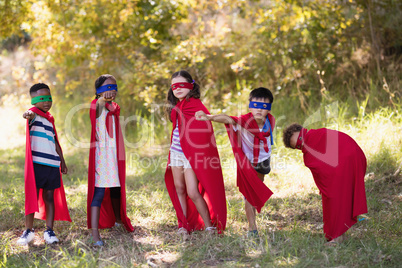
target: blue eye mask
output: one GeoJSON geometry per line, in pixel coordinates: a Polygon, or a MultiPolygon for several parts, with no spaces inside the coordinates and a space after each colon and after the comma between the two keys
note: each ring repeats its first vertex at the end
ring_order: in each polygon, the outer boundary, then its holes
{"type": "Polygon", "coordinates": [[[96,94],[99,94],[104,92],[113,90],[118,91],[117,85],[115,84],[109,84],[102,86],[96,89],[96,94]]]}
{"type": "Polygon", "coordinates": [[[271,103],[258,102],[250,101],[249,105],[249,109],[250,108],[258,109],[271,110],[271,103]]]}

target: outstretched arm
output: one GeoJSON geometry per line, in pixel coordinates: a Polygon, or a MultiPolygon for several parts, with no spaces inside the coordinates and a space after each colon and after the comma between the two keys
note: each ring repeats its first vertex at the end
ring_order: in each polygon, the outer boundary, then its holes
{"type": "Polygon", "coordinates": [[[30,120],[34,119],[36,115],[35,113],[30,110],[27,110],[25,113],[24,111],[23,118],[30,120]]]}
{"type": "Polygon", "coordinates": [[[224,114],[210,115],[209,115],[202,111],[199,111],[195,113],[196,120],[203,121],[212,121],[220,123],[229,124],[235,124],[235,121],[229,116],[224,114]]]}
{"type": "Polygon", "coordinates": [[[101,115],[102,111],[104,108],[106,101],[104,97],[102,96],[101,96],[96,103],[96,118],[97,118],[101,115]]]}
{"type": "Polygon", "coordinates": [[[105,92],[105,94],[99,98],[96,104],[96,117],[98,118],[102,112],[102,110],[106,108],[107,109],[105,106],[107,101],[108,102],[109,102],[115,99],[116,93],[115,91],[107,91],[109,92],[105,92]]]}

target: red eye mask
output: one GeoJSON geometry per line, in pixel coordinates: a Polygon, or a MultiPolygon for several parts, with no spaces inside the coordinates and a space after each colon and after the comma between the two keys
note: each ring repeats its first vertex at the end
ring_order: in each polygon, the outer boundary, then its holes
{"type": "Polygon", "coordinates": [[[193,83],[183,82],[179,82],[181,83],[175,83],[171,85],[171,87],[173,91],[179,88],[184,88],[192,90],[194,87],[193,83]]]}

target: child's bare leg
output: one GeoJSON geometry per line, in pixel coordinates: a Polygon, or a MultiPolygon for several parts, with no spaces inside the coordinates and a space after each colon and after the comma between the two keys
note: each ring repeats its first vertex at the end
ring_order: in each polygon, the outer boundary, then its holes
{"type": "Polygon", "coordinates": [[[186,187],[185,178],[183,172],[183,167],[172,166],[172,172],[174,180],[174,183],[176,191],[184,216],[187,217],[186,189],[186,187]]]}
{"type": "Polygon", "coordinates": [[[54,197],[54,190],[47,190],[43,189],[42,196],[43,199],[45,204],[46,216],[46,226],[49,228],[53,229],[54,218],[55,214],[54,197]]]}
{"type": "MultiPolygon", "coordinates": [[[[249,225],[249,230],[252,231],[257,230],[256,219],[256,208],[251,205],[246,199],[245,202],[245,209],[246,215],[249,225]]],[[[264,176],[266,175],[257,172],[258,178],[262,181],[264,181],[264,176]]]]}
{"type": "Polygon", "coordinates": [[[100,207],[93,206],[92,208],[91,206],[91,218],[92,234],[94,241],[101,241],[100,236],[98,228],[99,221],[100,215],[100,207]]]}
{"type": "Polygon", "coordinates": [[[120,214],[120,198],[111,198],[112,205],[115,217],[116,217],[116,222],[121,223],[122,223],[122,222],[120,214]]]}
{"type": "Polygon", "coordinates": [[[26,229],[32,229],[33,227],[34,217],[34,213],[32,213],[25,216],[25,225],[26,229]]]}
{"type": "Polygon", "coordinates": [[[121,187],[118,187],[114,188],[110,188],[111,200],[113,210],[116,220],[117,223],[122,223],[120,212],[120,195],[121,187]]]}
{"type": "MultiPolygon", "coordinates": [[[[34,215],[34,213],[32,213],[25,216],[25,225],[26,229],[33,229],[34,215]]],[[[39,189],[37,189],[37,199],[39,196],[39,189]]]]}
{"type": "Polygon", "coordinates": [[[250,231],[257,230],[256,219],[256,211],[255,207],[253,207],[246,199],[245,201],[245,209],[247,220],[248,220],[249,228],[250,231]]]}
{"type": "Polygon", "coordinates": [[[206,203],[204,199],[201,195],[198,189],[198,180],[192,168],[185,168],[184,171],[187,193],[194,203],[196,207],[198,212],[202,218],[206,227],[212,227],[209,211],[206,203]]]}

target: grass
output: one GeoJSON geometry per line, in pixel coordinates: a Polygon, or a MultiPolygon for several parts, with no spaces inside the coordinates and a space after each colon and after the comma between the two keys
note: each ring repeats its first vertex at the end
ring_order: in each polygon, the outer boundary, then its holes
{"type": "MultiPolygon", "coordinates": [[[[351,135],[364,150],[368,159],[368,168],[366,178],[366,189],[369,213],[347,233],[347,241],[335,247],[326,247],[322,229],[322,219],[321,200],[309,170],[303,166],[301,153],[283,148],[280,132],[287,120],[278,123],[276,142],[272,158],[272,171],[264,182],[275,192],[257,217],[260,234],[260,240],[250,240],[245,237],[247,223],[245,217],[242,198],[235,185],[235,171],[231,149],[227,146],[220,146],[220,154],[223,162],[228,211],[227,229],[223,237],[209,237],[200,232],[195,232],[187,242],[176,235],[176,217],[164,184],[164,165],[167,154],[166,149],[161,150],[127,149],[127,203],[128,215],[136,229],[134,233],[128,233],[120,228],[100,231],[107,245],[101,249],[94,249],[88,244],[89,232],[86,227],[86,199],[88,150],[72,147],[66,139],[62,141],[70,174],[63,176],[72,223],[55,222],[55,231],[61,241],[58,245],[45,245],[43,240],[44,222],[36,219],[34,224],[36,232],[35,243],[27,247],[17,246],[15,242],[24,228],[24,205],[23,184],[24,147],[19,146],[1,150],[0,205],[0,267],[131,267],[144,266],[203,267],[207,266],[236,267],[398,267],[402,261],[402,212],[401,164],[402,156],[402,109],[382,109],[366,115],[363,111],[355,118],[348,118],[346,107],[339,107],[339,115],[313,124],[336,128],[351,135]]],[[[215,125],[218,144],[227,144],[227,137],[221,125],[215,125]]]]}

